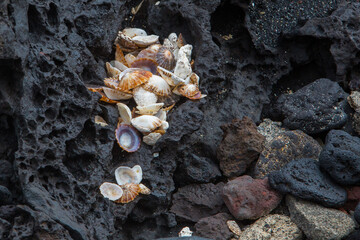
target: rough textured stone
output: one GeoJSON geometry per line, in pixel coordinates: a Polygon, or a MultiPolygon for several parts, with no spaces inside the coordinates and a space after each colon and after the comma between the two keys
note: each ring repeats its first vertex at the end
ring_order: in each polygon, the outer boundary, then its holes
{"type": "Polygon", "coordinates": [[[351,136],[351,135],[343,131],[339,130],[333,130],[328,133],[323,151],[321,153],[319,159],[320,167],[324,170],[337,182],[342,185],[349,185],[360,184],[360,138],[351,136]]]}
{"type": "Polygon", "coordinates": [[[354,213],[354,218],[357,222],[359,225],[360,223],[360,200],[356,207],[354,213]]]}
{"type": "Polygon", "coordinates": [[[335,128],[341,128],[346,122],[348,117],[344,111],[346,104],[346,99],[347,95],[339,85],[339,84],[328,79],[321,78],[290,95],[281,95],[278,100],[276,106],[276,111],[280,113],[284,118],[283,122],[285,127],[301,130],[308,134],[317,134],[335,128]]]}
{"type": "Polygon", "coordinates": [[[312,240],[325,239],[323,240],[330,239],[339,240],[346,236],[350,233],[355,229],[355,224],[349,215],[338,210],[324,207],[317,204],[301,200],[288,195],[286,198],[286,201],[289,208],[290,214],[292,221],[296,223],[299,228],[304,232],[308,239],[312,240]]]}
{"type": "Polygon", "coordinates": [[[267,146],[271,141],[273,139],[283,132],[287,131],[285,129],[281,127],[283,123],[279,122],[275,122],[270,120],[271,119],[266,118],[261,122],[257,128],[258,132],[264,136],[265,138],[265,146],[267,146]]]}
{"type": "Polygon", "coordinates": [[[0,185],[2,185],[8,187],[10,180],[13,175],[13,168],[10,162],[5,160],[0,160],[0,185]]]}
{"type": "Polygon", "coordinates": [[[325,206],[332,207],[340,206],[344,204],[347,197],[346,190],[335,183],[326,175],[320,171],[319,165],[317,161],[312,159],[296,159],[289,163],[279,171],[272,172],[269,176],[269,182],[271,186],[282,193],[287,194],[289,193],[299,198],[320,203],[325,206]]]}
{"type": "Polygon", "coordinates": [[[242,240],[252,240],[256,239],[269,240],[281,239],[294,240],[301,240],[303,236],[302,231],[297,227],[295,223],[293,223],[289,217],[281,215],[275,214],[273,215],[269,215],[258,220],[243,231],[239,239],[242,240]]]}
{"type": "Polygon", "coordinates": [[[196,235],[203,237],[209,238],[215,240],[220,240],[227,239],[233,235],[231,231],[229,229],[226,223],[226,221],[232,219],[232,216],[226,213],[218,213],[218,214],[200,219],[195,225],[196,235]]]}
{"type": "Polygon", "coordinates": [[[272,211],[280,202],[282,198],[282,195],[270,188],[267,178],[263,179],[253,179],[249,176],[245,175],[228,182],[224,187],[223,191],[223,195],[224,201],[229,210],[234,217],[239,220],[250,219],[256,219],[265,215],[272,211]]]}
{"type": "Polygon", "coordinates": [[[0,185],[0,205],[4,205],[9,204],[12,202],[12,195],[8,188],[4,186],[0,185]]]}
{"type": "Polygon", "coordinates": [[[189,221],[196,222],[202,218],[210,216],[220,212],[225,209],[224,202],[221,195],[224,184],[223,183],[219,183],[216,185],[209,183],[208,184],[190,185],[180,188],[178,190],[173,196],[173,204],[171,207],[170,211],[176,214],[176,216],[183,218],[189,221]]]}
{"type": "Polygon", "coordinates": [[[280,133],[267,144],[261,154],[255,166],[254,173],[255,178],[262,178],[274,171],[279,170],[288,163],[293,160],[299,158],[308,158],[317,159],[322,149],[318,142],[303,132],[298,130],[294,131],[285,131],[280,133]]]}
{"type": "Polygon", "coordinates": [[[352,211],[354,211],[357,205],[360,201],[360,186],[353,186],[351,187],[347,187],[345,188],[347,192],[347,200],[346,202],[341,208],[349,212],[352,211]]]}
{"type": "Polygon", "coordinates": [[[250,118],[244,117],[242,120],[238,119],[234,119],[232,123],[221,126],[224,132],[224,136],[222,142],[221,142],[217,151],[217,157],[220,162],[220,167],[224,175],[228,177],[239,176],[243,174],[253,161],[257,159],[261,151],[262,151],[265,138],[261,134],[257,132],[256,126],[250,118]]]}
{"type": "Polygon", "coordinates": [[[345,238],[343,239],[346,240],[356,240],[360,239],[360,230],[357,230],[355,231],[345,238]]]}
{"type": "MultiPolygon", "coordinates": [[[[356,112],[351,113],[352,119],[352,126],[356,133],[360,135],[360,92],[358,91],[352,91],[350,95],[349,95],[347,99],[349,104],[355,111],[356,112]]],[[[360,82],[358,87],[359,89],[360,87],[360,82]]]]}

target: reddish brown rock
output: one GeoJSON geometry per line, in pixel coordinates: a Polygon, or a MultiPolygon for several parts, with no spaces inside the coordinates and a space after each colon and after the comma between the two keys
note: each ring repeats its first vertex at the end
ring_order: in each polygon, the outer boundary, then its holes
{"type": "Polygon", "coordinates": [[[275,208],[276,208],[281,201],[282,195],[271,188],[268,182],[268,178],[262,179],[254,179],[249,176],[245,175],[237,178],[229,182],[224,186],[223,193],[223,198],[226,205],[233,216],[239,220],[250,219],[256,219],[265,215],[271,212],[275,208]]]}
{"type": "Polygon", "coordinates": [[[208,217],[200,219],[195,225],[196,233],[196,235],[203,237],[209,238],[215,240],[219,240],[228,239],[233,235],[231,231],[229,229],[226,223],[228,220],[232,220],[233,218],[232,216],[226,213],[218,213],[218,214],[208,217]]]}
{"type": "Polygon", "coordinates": [[[358,203],[360,203],[360,186],[351,186],[353,187],[349,187],[345,188],[347,193],[347,200],[345,204],[339,209],[343,209],[349,212],[350,211],[354,211],[358,203]]]}
{"type": "Polygon", "coordinates": [[[217,157],[220,162],[220,167],[224,175],[228,177],[239,176],[245,173],[246,170],[254,160],[256,160],[263,149],[265,137],[258,132],[256,126],[252,120],[245,116],[242,120],[238,119],[234,119],[231,124],[226,124],[221,127],[224,132],[223,139],[217,151],[217,157]]]}

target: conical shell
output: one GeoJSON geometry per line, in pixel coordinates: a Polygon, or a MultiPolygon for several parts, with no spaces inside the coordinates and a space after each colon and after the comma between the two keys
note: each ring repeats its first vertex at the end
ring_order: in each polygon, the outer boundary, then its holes
{"type": "Polygon", "coordinates": [[[129,53],[125,55],[125,60],[128,66],[132,66],[130,65],[138,58],[136,57],[131,53],[129,53]]]}
{"type": "Polygon", "coordinates": [[[184,55],[178,58],[180,59],[178,59],[174,70],[174,74],[178,77],[182,79],[186,79],[192,72],[191,66],[189,61],[187,57],[184,55]]]}
{"type": "Polygon", "coordinates": [[[155,145],[157,141],[161,138],[162,134],[153,132],[145,136],[143,136],[143,142],[148,145],[153,146],[155,145]]]}
{"type": "Polygon", "coordinates": [[[130,124],[132,119],[132,116],[130,108],[126,105],[122,103],[117,103],[117,107],[118,107],[119,114],[123,122],[122,123],[126,124],[130,124]]]}
{"type": "Polygon", "coordinates": [[[149,35],[145,36],[136,36],[131,39],[137,46],[141,47],[145,47],[149,46],[158,42],[159,36],[155,35],[149,35]]]}
{"type": "Polygon", "coordinates": [[[158,65],[154,60],[145,58],[139,58],[132,62],[131,67],[132,68],[140,68],[144,70],[148,71],[154,74],[158,73],[157,72],[157,65],[158,65]]]}
{"type": "Polygon", "coordinates": [[[158,98],[155,94],[146,90],[142,87],[141,86],[136,88],[133,91],[133,97],[135,101],[138,106],[145,106],[149,105],[154,104],[157,102],[158,98]]]}
{"type": "Polygon", "coordinates": [[[145,49],[141,50],[137,56],[137,58],[146,58],[151,59],[155,61],[156,61],[156,55],[159,50],[162,46],[161,44],[153,44],[145,49]]]}
{"type": "Polygon", "coordinates": [[[100,116],[96,115],[95,118],[95,123],[100,125],[103,126],[103,127],[108,125],[104,119],[100,116]]]}
{"type": "Polygon", "coordinates": [[[156,114],[159,110],[159,109],[163,107],[164,103],[157,103],[153,104],[145,106],[137,106],[138,111],[136,111],[137,114],[144,115],[152,115],[156,114]]]}
{"type": "Polygon", "coordinates": [[[145,30],[138,28],[126,28],[122,30],[122,33],[131,38],[132,38],[136,36],[147,36],[147,34],[145,30]]]}
{"type": "Polygon", "coordinates": [[[134,118],[131,120],[131,124],[142,133],[149,133],[161,126],[162,122],[160,119],[154,116],[148,115],[141,115],[141,116],[134,118]]]}
{"type": "Polygon", "coordinates": [[[103,86],[103,90],[105,94],[109,99],[114,100],[125,100],[130,99],[132,98],[132,94],[122,92],[118,90],[112,88],[104,87],[103,86]]]}
{"type": "Polygon", "coordinates": [[[106,62],[106,66],[107,72],[109,77],[113,77],[118,76],[121,72],[120,70],[114,67],[108,62],[106,62]]]}
{"type": "Polygon", "coordinates": [[[125,166],[119,166],[115,171],[115,177],[118,185],[122,186],[123,185],[131,183],[139,184],[141,182],[142,178],[142,173],[141,171],[141,175],[137,174],[132,168],[125,166]]]}
{"type": "Polygon", "coordinates": [[[173,54],[169,49],[165,47],[161,47],[158,51],[156,55],[156,61],[158,65],[168,70],[172,70],[175,66],[175,58],[173,54]]]}
{"type": "Polygon", "coordinates": [[[110,199],[111,201],[115,201],[120,199],[123,195],[123,191],[122,188],[118,185],[113,183],[105,182],[99,188],[102,195],[106,198],[110,199]]]}
{"type": "Polygon", "coordinates": [[[127,91],[136,87],[146,82],[152,77],[152,73],[151,72],[140,69],[128,69],[126,70],[126,74],[124,70],[123,75],[120,75],[121,78],[119,82],[117,89],[121,91],[127,91]]]}
{"type": "Polygon", "coordinates": [[[141,190],[139,184],[129,183],[128,184],[122,185],[121,188],[123,189],[123,193],[122,197],[118,200],[115,202],[120,203],[127,203],[133,201],[139,194],[141,190]]]}
{"type": "Polygon", "coordinates": [[[149,195],[151,192],[151,190],[143,184],[140,183],[139,185],[140,189],[140,193],[142,194],[149,195]]]}
{"type": "Polygon", "coordinates": [[[157,95],[162,96],[167,96],[171,93],[171,89],[169,85],[162,77],[155,75],[153,75],[148,81],[147,83],[143,85],[143,88],[148,91],[152,92],[157,95]]]}
{"type": "Polygon", "coordinates": [[[128,152],[134,152],[138,150],[141,144],[141,139],[136,129],[132,126],[127,124],[123,124],[119,122],[117,128],[115,132],[115,136],[118,144],[122,149],[128,152]]]}

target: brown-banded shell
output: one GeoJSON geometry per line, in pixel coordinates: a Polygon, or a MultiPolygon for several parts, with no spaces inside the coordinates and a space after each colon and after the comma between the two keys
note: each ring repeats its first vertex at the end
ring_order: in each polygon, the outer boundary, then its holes
{"type": "Polygon", "coordinates": [[[149,35],[145,36],[136,36],[131,39],[137,46],[141,47],[145,47],[149,46],[158,42],[159,36],[155,35],[149,35]]]}
{"type": "Polygon", "coordinates": [[[113,100],[111,99],[106,96],[103,91],[98,91],[97,94],[98,94],[102,97],[99,99],[99,101],[111,104],[115,104],[119,102],[115,100],[113,100]]]}
{"type": "Polygon", "coordinates": [[[173,93],[178,94],[184,96],[188,98],[190,98],[200,93],[201,94],[199,90],[197,85],[195,84],[191,84],[181,85],[181,84],[174,88],[173,93]]]}
{"type": "Polygon", "coordinates": [[[184,38],[181,33],[180,33],[178,37],[176,42],[178,47],[179,48],[184,47],[182,46],[186,45],[186,42],[184,38]]]}
{"type": "Polygon", "coordinates": [[[140,183],[139,185],[140,189],[140,193],[142,194],[149,195],[151,192],[151,190],[143,184],[140,183]]]}
{"type": "Polygon", "coordinates": [[[123,189],[118,185],[113,183],[105,182],[99,187],[99,188],[102,195],[106,198],[110,199],[111,201],[115,201],[120,199],[122,197],[123,193],[123,189]]]}
{"type": "Polygon", "coordinates": [[[118,77],[121,77],[118,85],[117,89],[121,91],[127,91],[136,87],[146,82],[151,78],[153,74],[151,72],[141,69],[136,69],[130,68],[121,73],[123,74],[118,77]]]}
{"type": "Polygon", "coordinates": [[[116,201],[118,203],[127,203],[133,201],[139,194],[141,190],[139,184],[132,183],[128,183],[126,184],[121,186],[122,190],[123,190],[123,194],[122,194],[121,198],[116,201]]]}
{"type": "Polygon", "coordinates": [[[121,186],[126,184],[131,183],[139,184],[142,180],[142,171],[140,166],[138,165],[137,165],[132,168],[126,166],[122,166],[118,167],[115,171],[115,176],[117,183],[117,184],[121,185],[121,186]]]}
{"type": "Polygon", "coordinates": [[[122,120],[122,123],[126,124],[130,124],[132,119],[132,114],[130,108],[126,105],[122,103],[117,103],[117,107],[118,107],[119,114],[122,120]]]}
{"type": "Polygon", "coordinates": [[[97,115],[96,114],[94,121],[95,119],[95,123],[100,125],[103,126],[103,127],[108,125],[106,122],[101,116],[97,115]]]}
{"type": "Polygon", "coordinates": [[[173,54],[169,49],[165,47],[161,47],[158,51],[156,55],[156,61],[158,65],[168,70],[172,70],[175,66],[176,62],[175,63],[175,58],[173,54]]]}
{"type": "Polygon", "coordinates": [[[169,127],[169,125],[167,121],[162,121],[162,123],[160,127],[158,128],[161,130],[167,130],[169,127]]]}
{"type": "Polygon", "coordinates": [[[141,116],[134,118],[131,120],[131,124],[142,133],[149,133],[151,132],[162,125],[162,121],[158,118],[154,116],[150,115],[141,115],[141,116]]]}
{"type": "Polygon", "coordinates": [[[138,111],[134,111],[138,114],[143,115],[153,115],[155,114],[163,107],[164,103],[154,103],[156,104],[152,104],[145,106],[137,106],[138,111]]]}
{"type": "Polygon", "coordinates": [[[103,86],[103,90],[105,94],[109,99],[114,100],[125,100],[130,99],[132,98],[132,94],[122,92],[118,90],[112,88],[104,87],[103,86]]]}
{"type": "Polygon", "coordinates": [[[140,68],[147,71],[152,72],[150,73],[156,74],[157,72],[157,65],[158,65],[154,60],[146,58],[139,58],[132,62],[131,67],[132,68],[140,68]]]}
{"type": "Polygon", "coordinates": [[[156,55],[159,50],[162,46],[161,44],[153,44],[145,49],[141,50],[137,56],[137,58],[146,58],[151,59],[155,61],[156,61],[156,55]]]}
{"type": "Polygon", "coordinates": [[[168,83],[162,77],[155,75],[153,75],[148,81],[147,83],[143,85],[143,88],[148,91],[152,92],[157,95],[162,96],[167,96],[171,93],[171,89],[168,83]]]}
{"type": "Polygon", "coordinates": [[[119,122],[117,128],[115,132],[115,136],[118,144],[122,149],[128,152],[134,152],[138,150],[140,146],[141,142],[141,139],[137,131],[133,126],[126,124],[122,124],[119,122]]]}
{"type": "Polygon", "coordinates": [[[148,145],[153,146],[155,145],[157,141],[161,138],[162,134],[155,132],[153,132],[145,136],[143,136],[143,142],[148,145]]]}
{"type": "Polygon", "coordinates": [[[135,88],[133,91],[133,97],[135,101],[138,106],[145,106],[149,105],[154,104],[156,103],[158,99],[157,95],[144,89],[142,86],[135,88]]]}

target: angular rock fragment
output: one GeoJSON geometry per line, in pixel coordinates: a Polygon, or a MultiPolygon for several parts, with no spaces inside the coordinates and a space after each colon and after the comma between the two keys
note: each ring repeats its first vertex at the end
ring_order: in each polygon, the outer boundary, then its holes
{"type": "Polygon", "coordinates": [[[229,229],[226,223],[229,219],[232,219],[232,216],[226,213],[218,213],[218,214],[200,219],[195,225],[196,233],[196,235],[203,237],[206,237],[215,240],[220,240],[227,239],[233,235],[231,231],[229,229]]]}

